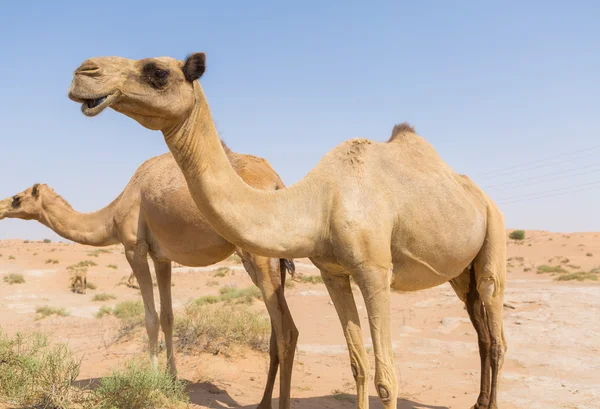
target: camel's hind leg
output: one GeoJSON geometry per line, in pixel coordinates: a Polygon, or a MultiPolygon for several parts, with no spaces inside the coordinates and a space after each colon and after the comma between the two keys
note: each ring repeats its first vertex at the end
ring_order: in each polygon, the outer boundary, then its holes
{"type": "Polygon", "coordinates": [[[487,325],[490,337],[490,349],[491,383],[489,404],[488,409],[497,409],[497,402],[498,380],[504,357],[507,347],[504,335],[502,318],[506,273],[506,241],[504,224],[502,215],[490,200],[488,206],[487,231],[483,247],[475,259],[473,265],[476,290],[484,306],[483,319],[487,325]]]}
{"type": "Polygon", "coordinates": [[[280,376],[280,385],[279,408],[284,409],[289,409],[291,402],[291,381],[294,358],[298,335],[298,331],[295,325],[285,299],[284,293],[285,273],[281,267],[280,260],[253,255],[245,251],[237,251],[242,259],[245,268],[253,281],[260,289],[271,320],[272,336],[271,334],[269,372],[263,397],[258,407],[260,409],[270,409],[273,388],[278,365],[281,367],[280,376]]]}
{"type": "Polygon", "coordinates": [[[467,269],[459,276],[449,282],[459,297],[465,304],[470,318],[478,337],[479,352],[481,363],[480,393],[476,405],[471,409],[487,409],[489,404],[491,383],[490,351],[491,339],[485,316],[485,312],[483,303],[476,288],[474,272],[472,269],[467,269]]]}
{"type": "Polygon", "coordinates": [[[368,409],[369,405],[367,383],[369,371],[369,365],[365,348],[363,342],[359,316],[352,291],[349,276],[339,275],[333,275],[323,271],[322,272],[323,279],[339,317],[345,335],[350,356],[351,366],[352,372],[356,382],[357,392],[357,409],[368,409]]]}

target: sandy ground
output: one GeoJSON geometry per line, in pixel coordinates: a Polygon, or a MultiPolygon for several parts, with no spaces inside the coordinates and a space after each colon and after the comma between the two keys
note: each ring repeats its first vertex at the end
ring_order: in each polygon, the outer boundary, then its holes
{"type": "MultiPolygon", "coordinates": [[[[567,408],[590,409],[600,407],[600,282],[556,282],[550,274],[536,274],[536,265],[561,265],[569,271],[589,270],[600,265],[600,233],[566,233],[528,232],[524,244],[509,243],[509,267],[505,314],[505,326],[509,348],[502,374],[500,408],[567,408]]],[[[145,345],[145,332],[141,329],[125,340],[114,342],[118,322],[113,316],[97,319],[93,317],[102,305],[114,305],[120,301],[140,299],[139,291],[118,284],[131,271],[119,246],[110,247],[111,252],[92,257],[93,248],[65,243],[25,243],[21,240],[0,241],[0,275],[13,272],[23,273],[26,283],[10,286],[0,280],[0,327],[7,332],[28,329],[48,331],[54,339],[67,342],[76,354],[83,357],[81,380],[100,378],[132,357],[139,356],[145,345]],[[88,277],[99,288],[84,295],[70,292],[68,266],[87,259],[94,260],[99,266],[91,268],[88,277]],[[35,320],[35,308],[41,305],[67,308],[72,315],[35,320]],[[93,302],[92,297],[99,292],[109,292],[119,298],[106,302],[93,302]],[[57,259],[59,264],[46,264],[47,259],[57,259]]],[[[398,408],[470,408],[477,398],[479,383],[479,360],[475,333],[462,304],[446,283],[439,287],[415,293],[394,294],[392,300],[392,330],[400,394],[398,408]]],[[[351,408],[355,406],[354,389],[345,342],[333,306],[322,284],[297,284],[287,291],[287,299],[300,333],[293,379],[292,408],[351,408]]],[[[264,354],[248,351],[230,357],[209,355],[178,355],[179,376],[190,381],[190,396],[194,408],[255,408],[261,397],[269,358],[264,354]]],[[[206,286],[217,266],[205,268],[175,267],[173,292],[176,311],[181,309],[186,301],[201,295],[216,294],[221,286],[235,284],[243,288],[252,284],[241,266],[226,261],[235,274],[220,279],[220,286],[206,286]]],[[[367,345],[371,345],[362,296],[355,290],[367,345]]],[[[305,275],[319,274],[308,260],[296,260],[299,273],[305,275]]],[[[381,407],[370,381],[371,408],[381,407]]],[[[267,313],[258,300],[252,308],[267,313]]],[[[369,348],[372,373],[374,359],[369,348]]]]}

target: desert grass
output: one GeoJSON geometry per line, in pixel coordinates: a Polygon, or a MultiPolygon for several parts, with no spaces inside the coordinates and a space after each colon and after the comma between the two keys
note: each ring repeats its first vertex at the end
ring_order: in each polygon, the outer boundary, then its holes
{"type": "Polygon", "coordinates": [[[580,272],[571,273],[559,276],[555,278],[555,281],[571,281],[575,280],[578,281],[583,281],[587,280],[598,281],[598,274],[591,272],[580,271],[580,272]]]}
{"type": "Polygon", "coordinates": [[[59,260],[53,259],[47,259],[45,262],[45,264],[59,264],[59,260]]]}
{"type": "Polygon", "coordinates": [[[537,272],[538,274],[549,273],[560,273],[560,274],[564,273],[568,273],[569,272],[560,266],[555,266],[541,265],[537,267],[537,272]]]}
{"type": "Polygon", "coordinates": [[[36,313],[39,314],[38,320],[39,319],[45,318],[49,316],[54,315],[65,317],[70,315],[70,312],[63,308],[58,308],[45,305],[46,306],[40,306],[36,307],[36,313]]]}
{"type": "Polygon", "coordinates": [[[227,267],[221,267],[214,271],[213,277],[218,278],[226,277],[228,275],[233,271],[227,267]]]}
{"type": "Polygon", "coordinates": [[[112,314],[112,308],[107,306],[102,306],[99,310],[95,315],[96,318],[100,319],[105,316],[108,315],[112,314]]]}
{"type": "Polygon", "coordinates": [[[120,408],[143,409],[187,407],[188,397],[185,390],[185,383],[177,380],[172,377],[163,369],[156,371],[152,370],[148,364],[142,364],[132,360],[122,370],[115,370],[108,376],[101,379],[97,388],[92,391],[90,401],[90,409],[113,409],[120,408]]]}
{"type": "Polygon", "coordinates": [[[10,285],[15,284],[21,284],[25,283],[25,280],[23,275],[19,273],[11,273],[4,276],[3,279],[4,282],[10,285]]]}
{"type": "Polygon", "coordinates": [[[216,354],[221,353],[228,354],[231,348],[243,346],[262,351],[268,351],[270,331],[270,320],[265,316],[257,313],[240,304],[221,304],[199,303],[192,301],[186,305],[183,316],[178,317],[175,323],[175,334],[177,341],[177,346],[181,349],[198,349],[216,354]]]}
{"type": "Polygon", "coordinates": [[[85,260],[75,264],[71,265],[67,267],[67,270],[73,271],[82,268],[84,268],[98,266],[96,265],[98,264],[91,260],[85,260]]]}
{"type": "Polygon", "coordinates": [[[112,294],[104,293],[100,293],[93,296],[92,301],[100,301],[100,302],[104,301],[113,300],[117,298],[117,297],[112,294]]]}
{"type": "Polygon", "coordinates": [[[299,277],[299,281],[303,283],[318,284],[323,284],[323,278],[319,275],[314,275],[312,276],[303,276],[299,277]]]}
{"type": "Polygon", "coordinates": [[[57,343],[51,343],[45,335],[38,333],[18,333],[13,336],[7,336],[0,331],[0,402],[10,403],[10,407],[45,408],[71,408],[76,403],[81,403],[83,396],[83,392],[71,386],[77,378],[80,370],[80,361],[73,357],[72,353],[65,344],[57,343]]]}
{"type": "Polygon", "coordinates": [[[251,286],[246,288],[240,289],[233,287],[228,286],[220,289],[219,301],[239,303],[250,304],[256,299],[262,299],[262,295],[260,291],[257,287],[251,286]]]}

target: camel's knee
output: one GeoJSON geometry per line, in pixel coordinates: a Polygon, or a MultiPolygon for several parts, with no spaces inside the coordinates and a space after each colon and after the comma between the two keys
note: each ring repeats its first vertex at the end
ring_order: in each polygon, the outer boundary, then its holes
{"type": "Polygon", "coordinates": [[[477,290],[479,294],[481,300],[485,304],[489,304],[495,294],[496,286],[494,278],[490,277],[483,277],[478,280],[477,286],[477,290]]]}
{"type": "Polygon", "coordinates": [[[376,373],[375,381],[375,385],[378,395],[382,402],[387,402],[396,399],[397,389],[397,381],[393,369],[391,370],[385,370],[380,373],[376,373]]]}
{"type": "Polygon", "coordinates": [[[364,382],[367,378],[366,369],[362,366],[355,360],[351,358],[351,369],[353,377],[354,378],[356,382],[364,382]]]}
{"type": "Polygon", "coordinates": [[[158,334],[159,329],[160,325],[158,315],[159,314],[148,312],[145,315],[145,319],[147,331],[148,331],[149,335],[154,336],[158,334]]]}
{"type": "Polygon", "coordinates": [[[174,320],[174,316],[172,312],[166,312],[161,311],[160,322],[161,327],[162,326],[163,330],[172,328],[173,326],[174,320]]]}
{"type": "Polygon", "coordinates": [[[493,341],[491,346],[490,349],[490,356],[493,362],[502,362],[505,354],[505,346],[500,342],[495,342],[493,341]]]}

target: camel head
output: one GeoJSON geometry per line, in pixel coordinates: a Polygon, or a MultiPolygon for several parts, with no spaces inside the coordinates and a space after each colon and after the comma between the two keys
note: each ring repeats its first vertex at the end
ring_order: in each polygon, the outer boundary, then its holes
{"type": "Polygon", "coordinates": [[[37,219],[43,210],[43,194],[47,187],[46,185],[35,184],[35,185],[13,196],[0,201],[0,220],[7,218],[15,218],[27,220],[37,219]]]}
{"type": "Polygon", "coordinates": [[[134,60],[118,57],[97,57],[86,60],[75,70],[69,92],[69,98],[76,102],[82,103],[82,113],[87,116],[95,116],[108,107],[134,119],[146,128],[157,130],[162,130],[182,122],[189,114],[195,103],[193,82],[203,75],[205,68],[205,53],[196,53],[189,56],[185,62],[167,57],[163,57],[134,60]]]}

